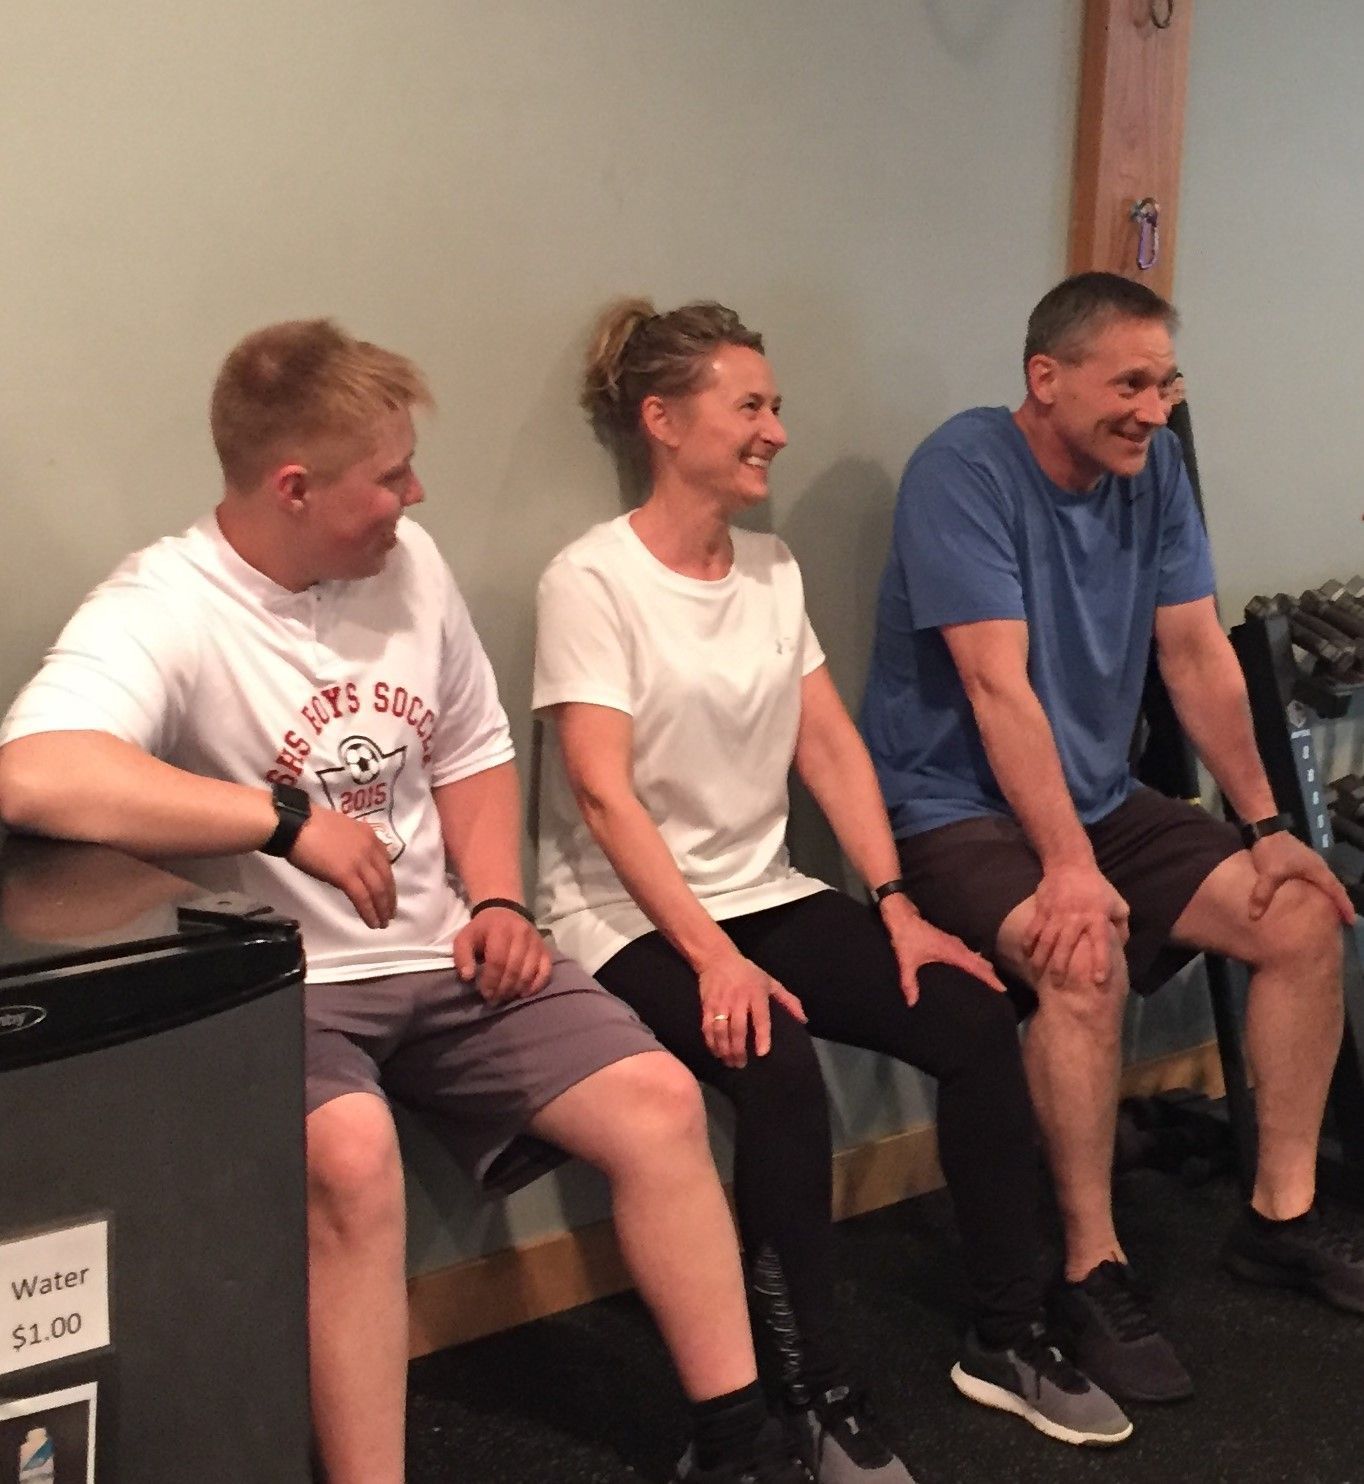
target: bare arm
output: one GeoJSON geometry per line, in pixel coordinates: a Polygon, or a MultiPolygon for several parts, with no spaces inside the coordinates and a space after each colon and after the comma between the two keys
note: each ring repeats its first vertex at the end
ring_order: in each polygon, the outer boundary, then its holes
{"type": "Polygon", "coordinates": [[[943,627],[942,633],[972,707],[996,780],[1042,862],[1044,871],[1055,866],[1093,866],[1093,850],[1074,808],[1049,722],[1027,675],[1028,631],[1023,620],[994,620],[943,627]]]}
{"type": "Polygon", "coordinates": [[[732,941],[703,908],[687,884],[661,834],[634,792],[632,780],[632,718],[606,706],[573,702],[552,708],[569,780],[589,831],[642,911],[697,973],[703,1008],[703,1033],[712,1052],[733,1066],[746,1060],[747,1026],[752,1019],[756,1052],[763,1056],[770,1047],[769,996],[776,998],[801,1020],[805,1019],[797,999],[738,953],[732,941]]]}
{"type": "Polygon", "coordinates": [[[1036,894],[1036,913],[1023,945],[1034,970],[1064,974],[1080,938],[1086,938],[1096,980],[1105,979],[1110,969],[1107,925],[1111,923],[1125,942],[1128,916],[1126,904],[1098,870],[1090,842],[1075,811],[1049,722],[1027,675],[1028,629],[1023,620],[989,620],[944,627],[941,631],[966,690],[996,780],[1041,861],[1043,879],[1036,894]]]}
{"type": "Polygon", "coordinates": [[[276,821],[269,791],[187,773],[110,734],[97,731],[59,731],[21,737],[0,749],[0,816],[11,829],[61,838],[111,845],[139,855],[201,857],[257,850],[273,833],[276,821]]]}
{"type": "MultiPolygon", "coordinates": [[[[1245,821],[1261,820],[1277,812],[1277,805],[1258,753],[1244,679],[1238,660],[1220,624],[1212,597],[1157,609],[1155,631],[1159,667],[1181,726],[1238,815],[1245,821]]],[[[1305,879],[1326,893],[1346,924],[1354,920],[1353,908],[1343,887],[1312,849],[1283,832],[1255,843],[1251,853],[1259,877],[1251,898],[1251,916],[1261,916],[1282,880],[1305,879]]]]}
{"type": "MultiPolygon", "coordinates": [[[[130,743],[102,731],[45,732],[16,739],[0,750],[0,817],[11,829],[104,844],[146,857],[208,857],[257,850],[274,833],[276,818],[269,790],[191,774],[156,758],[130,743]]],[[[393,875],[385,852],[371,829],[330,810],[315,810],[289,853],[290,864],[343,890],[369,927],[385,926],[394,911],[393,875]]]]}
{"type": "MultiPolygon", "coordinates": [[[[899,876],[898,858],[871,759],[837,692],[826,665],[822,665],[802,679],[800,723],[794,761],[798,773],[827,818],[843,850],[865,883],[873,888],[899,876]]],[[[925,921],[907,896],[898,892],[883,899],[878,909],[901,968],[901,986],[909,1004],[918,999],[917,970],[922,963],[937,961],[955,964],[1002,992],[1003,987],[988,962],[951,935],[940,932],[925,921]]]]}
{"type": "MultiPolygon", "coordinates": [[[[525,903],[519,852],[520,800],[515,765],[507,762],[433,789],[447,856],[459,876],[473,905],[490,897],[525,903]]],[[[462,978],[474,981],[483,997],[492,1002],[533,994],[545,987],[552,965],[543,939],[528,920],[512,910],[494,907],[480,912],[457,934],[453,947],[454,964],[462,978]]]]}
{"type": "Polygon", "coordinates": [[[1157,609],[1155,625],[1158,665],[1182,728],[1239,816],[1247,820],[1264,819],[1278,810],[1256,746],[1246,688],[1240,665],[1221,627],[1212,597],[1157,609]]]}

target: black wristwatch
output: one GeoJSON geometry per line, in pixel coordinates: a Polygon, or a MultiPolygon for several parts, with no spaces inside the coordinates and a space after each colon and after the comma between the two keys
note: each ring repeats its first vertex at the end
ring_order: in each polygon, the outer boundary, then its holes
{"type": "Polygon", "coordinates": [[[276,782],[270,787],[278,824],[272,835],[260,848],[263,854],[287,858],[311,812],[311,801],[304,791],[296,787],[276,782]]]}
{"type": "Polygon", "coordinates": [[[1285,813],[1280,813],[1273,816],[1253,822],[1244,822],[1239,825],[1239,832],[1243,845],[1248,849],[1260,840],[1268,836],[1291,829],[1292,821],[1291,816],[1285,813]]]}

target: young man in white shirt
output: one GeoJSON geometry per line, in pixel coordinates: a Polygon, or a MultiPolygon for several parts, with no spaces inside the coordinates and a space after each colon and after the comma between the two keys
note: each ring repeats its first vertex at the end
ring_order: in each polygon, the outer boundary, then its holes
{"type": "Polygon", "coordinates": [[[422,375],[408,360],[314,320],[276,325],[249,336],[227,358],[215,388],[211,418],[226,489],[214,514],[131,557],[88,597],[0,728],[0,815],[9,826],[160,857],[195,858],[186,874],[266,900],[302,923],[307,958],[310,1343],[313,1410],[320,1462],[332,1484],[399,1484],[403,1477],[406,1322],[402,1175],[388,1094],[428,1110],[472,1175],[494,1190],[513,1189],[570,1153],[606,1173],[624,1256],[667,1341],[694,1414],[695,1440],[677,1475],[686,1480],[795,1479],[759,1393],[733,1226],[709,1154],[698,1088],[633,1015],[569,960],[549,953],[523,903],[518,848],[519,797],[508,728],[490,668],[453,580],[428,535],[400,518],[425,495],[413,468],[412,408],[431,402],[422,375]]]}

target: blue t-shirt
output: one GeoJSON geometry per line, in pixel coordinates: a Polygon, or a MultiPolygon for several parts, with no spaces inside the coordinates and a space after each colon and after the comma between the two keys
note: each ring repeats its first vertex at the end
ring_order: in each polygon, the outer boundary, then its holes
{"type": "Polygon", "coordinates": [[[1007,408],[972,409],[947,421],[913,454],[900,485],[890,553],[880,586],[872,661],[860,720],[898,839],[973,816],[1012,813],[993,776],[968,699],[939,627],[996,618],[1027,620],[1030,681],[1048,717],[1077,814],[1087,824],[1103,818],[1135,788],[1128,761],[1157,609],[1212,595],[1214,580],[1208,544],[1175,435],[1157,430],[1143,472],[1130,478],[1106,474],[1091,491],[1063,490],[1044,474],[1007,408]]]}

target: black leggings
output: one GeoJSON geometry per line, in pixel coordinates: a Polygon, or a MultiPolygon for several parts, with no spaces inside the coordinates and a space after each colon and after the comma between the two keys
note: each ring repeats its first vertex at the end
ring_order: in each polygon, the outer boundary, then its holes
{"type": "Polygon", "coordinates": [[[633,1007],[667,1049],[732,1102],[736,1111],[734,1185],[740,1231],[750,1263],[762,1252],[776,1254],[809,1365],[827,1370],[840,1350],[834,1313],[831,1225],[831,1139],[826,1095],[811,1035],[893,1056],[938,1078],[938,1139],[940,1159],[953,1200],[984,1342],[1002,1344],[1039,1316],[1042,1303],[1037,1159],[1032,1114],[1018,1047],[1016,1020],[1007,998],[959,970],[935,963],[919,971],[920,1001],[910,1008],[901,995],[897,962],[879,919],[866,907],[831,889],[810,897],[720,923],[739,951],[797,996],[808,1016],[808,1030],[773,1003],[771,1052],[735,1070],[715,1058],[704,1043],[696,975],[659,933],[653,931],[619,951],[595,975],[602,984],[633,1007]]]}

